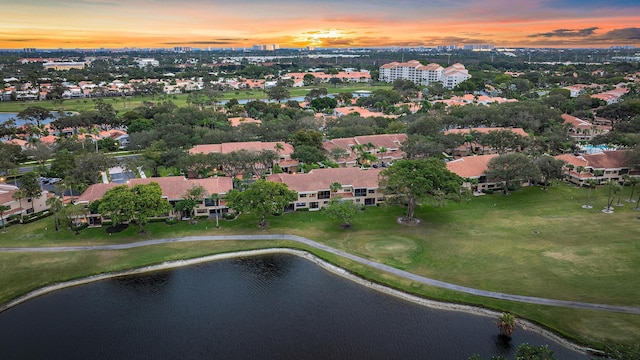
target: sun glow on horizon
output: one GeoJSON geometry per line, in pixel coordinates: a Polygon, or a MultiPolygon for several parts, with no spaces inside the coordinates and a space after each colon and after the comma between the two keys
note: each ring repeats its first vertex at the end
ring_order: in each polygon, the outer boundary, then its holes
{"type": "Polygon", "coordinates": [[[347,37],[346,32],[341,30],[335,29],[326,29],[322,30],[314,30],[305,32],[294,38],[295,43],[303,44],[305,46],[315,46],[317,47],[325,45],[327,40],[342,39],[347,37]]]}

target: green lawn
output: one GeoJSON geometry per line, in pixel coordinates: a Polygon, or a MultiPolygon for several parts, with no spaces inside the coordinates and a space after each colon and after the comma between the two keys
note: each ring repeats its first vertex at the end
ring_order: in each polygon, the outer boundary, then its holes
{"type": "MultiPolygon", "coordinates": [[[[56,104],[49,100],[35,101],[4,101],[0,102],[0,112],[13,112],[17,113],[31,106],[40,106],[50,110],[81,111],[94,109],[94,104],[92,99],[69,99],[63,101],[62,105],[56,104]]],[[[141,105],[144,102],[158,102],[166,100],[170,100],[179,107],[187,106],[187,94],[176,94],[178,95],[141,96],[102,98],[106,102],[112,104],[115,109],[122,113],[141,105]]],[[[253,90],[232,90],[223,92],[217,101],[227,100],[234,98],[240,100],[244,99],[267,100],[267,96],[265,92],[261,90],[251,89],[253,90]]],[[[348,84],[335,87],[325,83],[323,86],[327,87],[328,93],[351,92],[362,90],[391,89],[391,85],[377,85],[373,86],[366,84],[348,84]]],[[[313,87],[300,88],[290,89],[291,97],[305,96],[313,87]]]]}
{"type": "MultiPolygon", "coordinates": [[[[342,230],[337,221],[329,220],[321,212],[299,212],[271,218],[269,230],[257,229],[255,218],[244,216],[234,221],[223,221],[221,229],[215,229],[215,222],[201,221],[196,225],[152,223],[147,225],[149,234],[138,236],[134,227],[109,237],[102,229],[85,229],[77,236],[68,231],[54,232],[51,218],[27,225],[9,227],[7,234],[0,234],[0,246],[39,246],[122,243],[152,238],[202,234],[261,233],[286,233],[304,236],[343,250],[425,276],[466,286],[508,293],[568,300],[640,307],[640,288],[637,284],[640,269],[640,211],[633,211],[634,204],[625,203],[629,189],[625,189],[622,207],[617,207],[614,214],[604,214],[600,211],[606,203],[605,189],[599,189],[592,194],[593,210],[581,209],[588,190],[560,184],[546,191],[536,188],[521,189],[507,197],[499,194],[478,197],[442,208],[423,207],[416,212],[422,223],[413,227],[398,224],[396,218],[402,215],[404,209],[389,207],[370,207],[354,218],[352,230],[342,230]]],[[[4,302],[24,292],[52,282],[176,259],[237,250],[270,246],[304,248],[296,244],[282,241],[173,244],[123,251],[81,252],[57,254],[0,254],[0,302],[4,302]]],[[[316,250],[311,252],[367,278],[423,296],[455,302],[467,303],[510,311],[544,325],[574,340],[596,347],[606,343],[631,344],[640,339],[640,315],[556,308],[494,300],[418,285],[316,250]]]]}

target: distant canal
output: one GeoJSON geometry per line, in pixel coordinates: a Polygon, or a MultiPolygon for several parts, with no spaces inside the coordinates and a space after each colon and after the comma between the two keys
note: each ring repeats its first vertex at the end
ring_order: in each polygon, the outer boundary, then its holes
{"type": "Polygon", "coordinates": [[[499,338],[494,318],[424,307],[366,288],[326,271],[309,261],[292,255],[281,254],[218,261],[171,270],[107,280],[58,291],[32,300],[0,313],[0,359],[324,359],[466,359],[474,353],[489,359],[493,354],[512,358],[518,344],[550,345],[558,359],[588,359],[586,355],[569,350],[531,331],[517,329],[511,343],[505,343],[499,338]]]}

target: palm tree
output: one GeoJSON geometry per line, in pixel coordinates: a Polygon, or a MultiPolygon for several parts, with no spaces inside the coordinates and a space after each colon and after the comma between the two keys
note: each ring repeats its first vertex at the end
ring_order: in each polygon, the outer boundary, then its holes
{"type": "Polygon", "coordinates": [[[61,208],[62,210],[62,203],[58,197],[54,196],[55,197],[51,197],[46,200],[46,205],[49,206],[52,211],[54,219],[55,229],[55,231],[59,231],[59,222],[57,217],[57,213],[61,208]]]}
{"type": "Polygon", "coordinates": [[[12,196],[14,200],[15,200],[19,202],[20,210],[21,208],[20,215],[21,219],[20,222],[23,223],[23,215],[22,202],[21,204],[22,199],[26,198],[27,196],[24,190],[20,189],[17,189],[12,196]]]}
{"type": "Polygon", "coordinates": [[[588,191],[587,204],[582,207],[589,209],[593,207],[590,204],[590,197],[591,189],[595,189],[598,183],[596,179],[589,179],[585,181],[585,183],[588,187],[588,191]]]}
{"type": "Polygon", "coordinates": [[[501,335],[507,337],[511,337],[512,333],[516,330],[516,321],[515,316],[510,313],[506,312],[501,314],[498,318],[498,323],[497,325],[500,331],[501,335]]]}
{"type": "Polygon", "coordinates": [[[219,217],[218,210],[220,210],[219,203],[220,205],[220,195],[216,193],[212,193],[209,197],[215,204],[216,208],[216,228],[219,228],[219,217]]]}
{"type": "Polygon", "coordinates": [[[330,188],[331,192],[335,193],[336,192],[342,188],[342,184],[338,182],[334,182],[330,184],[330,188]]]}
{"type": "Polygon", "coordinates": [[[626,201],[629,202],[633,202],[632,197],[633,199],[634,192],[637,185],[640,184],[640,178],[636,177],[630,177],[629,180],[629,182],[631,186],[631,192],[628,200],[626,201]]]}
{"type": "Polygon", "coordinates": [[[607,206],[604,210],[604,211],[611,212],[613,211],[612,205],[616,195],[621,191],[621,186],[617,181],[609,180],[607,183],[608,195],[608,199],[607,206]]]}
{"type": "Polygon", "coordinates": [[[5,233],[6,231],[6,226],[5,224],[6,222],[4,218],[4,213],[12,208],[9,206],[2,204],[0,204],[0,221],[2,221],[2,232],[5,233]]]}
{"type": "Polygon", "coordinates": [[[380,159],[383,163],[384,159],[384,155],[387,153],[388,149],[386,147],[382,146],[381,146],[378,150],[380,154],[382,154],[380,159]]]}
{"type": "Polygon", "coordinates": [[[100,131],[97,127],[94,127],[90,129],[90,134],[95,136],[94,139],[96,149],[96,153],[98,152],[98,148],[100,131]]]}
{"type": "Polygon", "coordinates": [[[617,203],[616,201],[616,206],[622,206],[624,205],[620,203],[621,197],[627,182],[630,180],[630,176],[628,174],[624,174],[621,176],[623,180],[620,191],[618,194],[617,203]]]}

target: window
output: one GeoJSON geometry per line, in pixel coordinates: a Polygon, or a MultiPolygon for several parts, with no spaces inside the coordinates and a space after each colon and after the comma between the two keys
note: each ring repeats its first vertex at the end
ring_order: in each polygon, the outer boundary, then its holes
{"type": "Polygon", "coordinates": [[[359,189],[355,189],[354,194],[357,198],[358,197],[366,196],[367,190],[366,188],[363,188],[359,189]]]}
{"type": "Polygon", "coordinates": [[[319,208],[318,203],[319,202],[312,202],[309,204],[309,208],[312,209],[317,209],[319,208]]]}
{"type": "Polygon", "coordinates": [[[374,189],[369,189],[368,192],[369,194],[373,194],[377,191],[374,189]]]}
{"type": "Polygon", "coordinates": [[[307,194],[299,194],[299,198],[306,198],[307,196],[307,194]]]}
{"type": "Polygon", "coordinates": [[[306,207],[307,206],[306,202],[298,202],[295,204],[296,208],[302,207],[306,207]]]}
{"type": "Polygon", "coordinates": [[[319,191],[318,194],[318,199],[329,199],[330,197],[330,190],[328,191],[319,191]]]}

